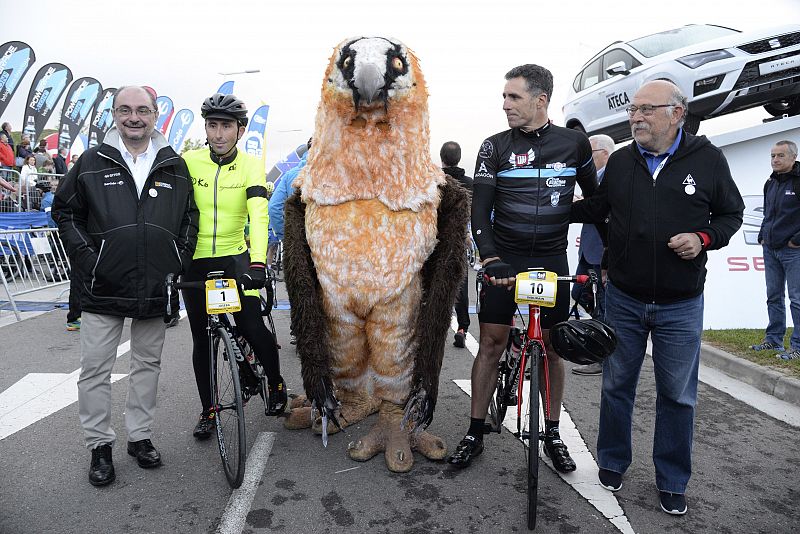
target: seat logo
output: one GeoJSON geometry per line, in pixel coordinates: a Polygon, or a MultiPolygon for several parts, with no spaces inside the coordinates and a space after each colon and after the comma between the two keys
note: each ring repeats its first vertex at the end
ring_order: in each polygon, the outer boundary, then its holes
{"type": "Polygon", "coordinates": [[[768,41],[771,48],[774,49],[780,48],[782,46],[780,42],[777,38],[773,38],[768,41]]]}

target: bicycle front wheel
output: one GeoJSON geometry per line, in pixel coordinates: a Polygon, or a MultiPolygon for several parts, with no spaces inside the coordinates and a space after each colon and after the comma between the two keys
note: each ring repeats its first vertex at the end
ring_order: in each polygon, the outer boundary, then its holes
{"type": "Polygon", "coordinates": [[[529,398],[528,410],[525,419],[528,428],[525,434],[529,437],[526,450],[527,466],[527,525],[529,530],[533,530],[536,525],[536,521],[538,501],[539,455],[539,364],[541,357],[541,347],[536,343],[532,343],[528,360],[530,367],[529,398]]]}
{"type": "Polygon", "coordinates": [[[246,456],[246,435],[242,395],[237,359],[243,357],[227,329],[220,327],[214,333],[212,352],[212,387],[213,403],[216,414],[216,428],[220,455],[227,480],[232,488],[240,488],[244,476],[246,456]]]}

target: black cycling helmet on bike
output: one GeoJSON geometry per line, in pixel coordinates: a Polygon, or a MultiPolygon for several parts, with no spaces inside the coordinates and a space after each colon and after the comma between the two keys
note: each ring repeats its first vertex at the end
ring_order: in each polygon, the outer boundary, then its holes
{"type": "Polygon", "coordinates": [[[563,358],[575,364],[584,365],[600,363],[615,350],[617,343],[616,335],[613,329],[601,321],[593,319],[559,322],[550,329],[550,341],[556,352],[563,358]]]}
{"type": "Polygon", "coordinates": [[[205,119],[216,118],[232,120],[236,120],[239,125],[246,126],[248,122],[248,111],[243,101],[233,95],[228,95],[220,93],[216,93],[205,99],[201,107],[201,116],[205,119]]]}

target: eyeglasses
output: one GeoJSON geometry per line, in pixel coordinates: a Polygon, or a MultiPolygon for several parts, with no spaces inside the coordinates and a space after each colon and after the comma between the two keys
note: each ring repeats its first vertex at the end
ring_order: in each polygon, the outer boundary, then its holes
{"type": "Polygon", "coordinates": [[[645,104],[641,106],[632,105],[627,107],[626,111],[630,117],[633,117],[637,111],[641,112],[643,116],[652,116],[657,108],[674,107],[676,104],[652,105],[645,104]]]}
{"type": "Polygon", "coordinates": [[[143,106],[135,109],[125,106],[121,106],[115,109],[115,111],[119,116],[124,117],[128,117],[134,113],[140,117],[148,117],[156,111],[149,108],[143,106]]]}

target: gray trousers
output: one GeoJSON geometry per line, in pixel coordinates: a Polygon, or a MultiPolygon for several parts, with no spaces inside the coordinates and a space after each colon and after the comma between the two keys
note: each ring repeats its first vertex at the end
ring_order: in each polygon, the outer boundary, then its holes
{"type": "MultiPolygon", "coordinates": [[[[116,361],[117,347],[120,341],[125,318],[121,317],[84,312],[81,319],[81,370],[78,385],[79,415],[87,448],[93,449],[103,444],[114,444],[116,435],[111,426],[111,373],[116,361]]],[[[165,325],[162,318],[138,320],[133,318],[131,325],[131,353],[128,392],[124,419],[129,441],[137,441],[150,438],[155,409],[161,356],[165,335],[165,325]]]]}

